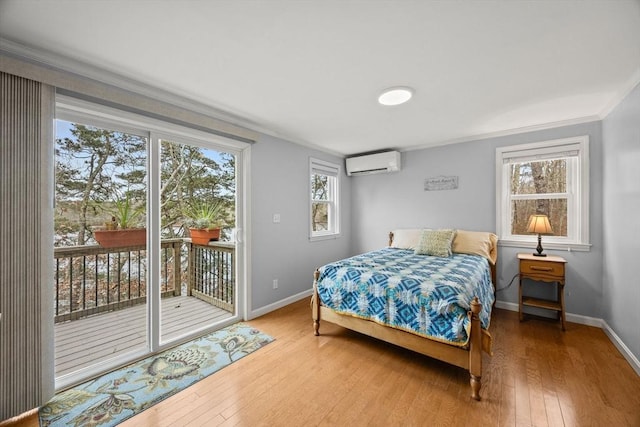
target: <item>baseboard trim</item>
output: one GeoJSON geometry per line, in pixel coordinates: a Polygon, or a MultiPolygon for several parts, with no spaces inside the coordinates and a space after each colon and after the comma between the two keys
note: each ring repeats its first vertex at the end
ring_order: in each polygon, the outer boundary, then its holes
{"type": "Polygon", "coordinates": [[[495,307],[498,308],[510,311],[513,311],[518,312],[519,308],[518,304],[504,301],[496,301],[495,303],[495,307]]]}
{"type": "Polygon", "coordinates": [[[273,311],[298,301],[304,298],[310,297],[312,295],[313,289],[309,289],[309,290],[299,293],[284,299],[268,305],[249,312],[246,320],[250,320],[261,316],[269,313],[273,311]]]}
{"type": "MultiPolygon", "coordinates": [[[[566,320],[571,322],[601,328],[603,328],[603,320],[601,319],[575,314],[569,313],[565,313],[566,320]]],[[[513,303],[504,301],[496,301],[495,307],[507,310],[517,312],[519,311],[519,306],[517,303],[513,303]]]]}
{"type": "Polygon", "coordinates": [[[602,328],[605,334],[607,335],[614,345],[628,362],[635,371],[638,376],[640,376],[640,360],[635,356],[621,339],[615,332],[607,323],[606,321],[602,320],[602,328]]]}
{"type": "MultiPolygon", "coordinates": [[[[569,313],[566,313],[566,320],[570,322],[601,328],[610,340],[628,362],[637,374],[640,376],[640,361],[631,351],[605,320],[597,318],[569,313]]],[[[519,312],[519,304],[503,301],[496,301],[495,307],[502,309],[519,312]]]]}
{"type": "Polygon", "coordinates": [[[575,323],[601,328],[603,328],[604,321],[602,319],[586,316],[569,313],[566,313],[566,320],[575,323]]]}
{"type": "MultiPolygon", "coordinates": [[[[640,362],[610,326],[602,319],[570,313],[566,313],[566,320],[574,323],[601,328],[614,345],[621,353],[638,375],[640,377],[640,362]]],[[[248,320],[261,316],[312,295],[313,290],[309,289],[300,293],[252,311],[249,313],[248,320]]],[[[517,312],[519,311],[519,304],[505,301],[496,301],[496,308],[517,312]]]]}

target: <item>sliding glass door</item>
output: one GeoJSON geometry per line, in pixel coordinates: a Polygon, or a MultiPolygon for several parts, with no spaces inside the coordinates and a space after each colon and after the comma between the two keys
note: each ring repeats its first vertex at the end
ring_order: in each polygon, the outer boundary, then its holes
{"type": "Polygon", "coordinates": [[[58,99],[56,127],[55,276],[52,280],[55,291],[56,386],[60,388],[241,319],[240,299],[244,274],[241,244],[236,239],[243,220],[242,191],[242,162],[248,146],[211,135],[67,98],[58,99]]]}

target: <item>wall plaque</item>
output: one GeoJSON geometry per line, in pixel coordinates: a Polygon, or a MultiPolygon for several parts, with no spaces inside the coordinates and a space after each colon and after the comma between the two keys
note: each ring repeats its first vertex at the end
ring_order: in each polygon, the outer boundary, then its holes
{"type": "Polygon", "coordinates": [[[452,190],[458,188],[458,176],[437,176],[425,179],[424,188],[425,191],[429,191],[452,190]]]}

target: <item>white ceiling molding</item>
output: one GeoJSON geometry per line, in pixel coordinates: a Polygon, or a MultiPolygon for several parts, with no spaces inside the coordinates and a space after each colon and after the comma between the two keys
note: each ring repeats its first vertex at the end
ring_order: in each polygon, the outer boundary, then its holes
{"type": "Polygon", "coordinates": [[[237,126],[260,132],[255,124],[203,104],[149,85],[65,56],[56,54],[34,47],[25,45],[0,37],[0,54],[57,71],[90,79],[134,93],[219,120],[225,121],[237,126]]]}
{"type": "Polygon", "coordinates": [[[246,119],[234,116],[212,107],[166,91],[162,89],[117,74],[63,55],[56,54],[31,46],[25,45],[0,37],[0,52],[4,52],[17,58],[30,61],[47,67],[88,78],[146,96],[203,114],[208,115],[246,127],[257,126],[246,119]]]}
{"type": "Polygon", "coordinates": [[[629,80],[617,93],[611,100],[605,108],[601,111],[599,115],[600,119],[606,118],[624,98],[632,92],[640,83],[640,68],[638,68],[633,74],[629,80]]]}
{"type": "MultiPolygon", "coordinates": [[[[294,143],[339,157],[345,157],[342,153],[302,140],[294,140],[288,135],[273,130],[239,116],[230,114],[221,110],[164,90],[73,59],[62,55],[53,54],[41,49],[21,44],[5,38],[0,37],[0,61],[4,54],[17,60],[30,62],[51,69],[78,76],[87,78],[128,91],[135,94],[141,95],[200,114],[230,123],[255,132],[287,140],[294,143]]],[[[257,139],[257,136],[251,136],[251,139],[257,139]]]]}
{"type": "Polygon", "coordinates": [[[410,151],[452,144],[476,141],[532,132],[568,126],[592,122],[601,120],[601,116],[591,116],[587,117],[584,117],[556,122],[517,128],[497,132],[474,135],[453,140],[443,141],[438,143],[421,145],[408,147],[399,151],[410,151]]]}

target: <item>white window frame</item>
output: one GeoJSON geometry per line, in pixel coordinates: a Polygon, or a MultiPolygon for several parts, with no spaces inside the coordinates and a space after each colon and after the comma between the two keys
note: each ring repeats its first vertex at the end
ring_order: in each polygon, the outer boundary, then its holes
{"type": "Polygon", "coordinates": [[[567,213],[568,223],[567,236],[544,236],[543,241],[545,249],[589,251],[591,246],[589,242],[589,137],[585,135],[575,137],[496,148],[496,227],[500,246],[535,248],[537,244],[537,240],[534,235],[511,235],[511,202],[516,199],[539,198],[538,195],[533,196],[521,195],[511,196],[509,173],[509,164],[535,159],[567,158],[567,190],[563,197],[567,196],[567,213]]]}
{"type": "Polygon", "coordinates": [[[309,158],[309,188],[308,192],[309,202],[309,209],[308,213],[309,225],[309,236],[310,241],[324,240],[337,238],[340,234],[339,193],[339,183],[340,169],[339,165],[318,159],[314,158],[309,158]],[[328,230],[314,231],[313,227],[312,208],[313,204],[319,201],[312,198],[311,177],[316,174],[324,175],[330,178],[328,181],[329,187],[329,199],[322,201],[328,205],[328,230]]]}

